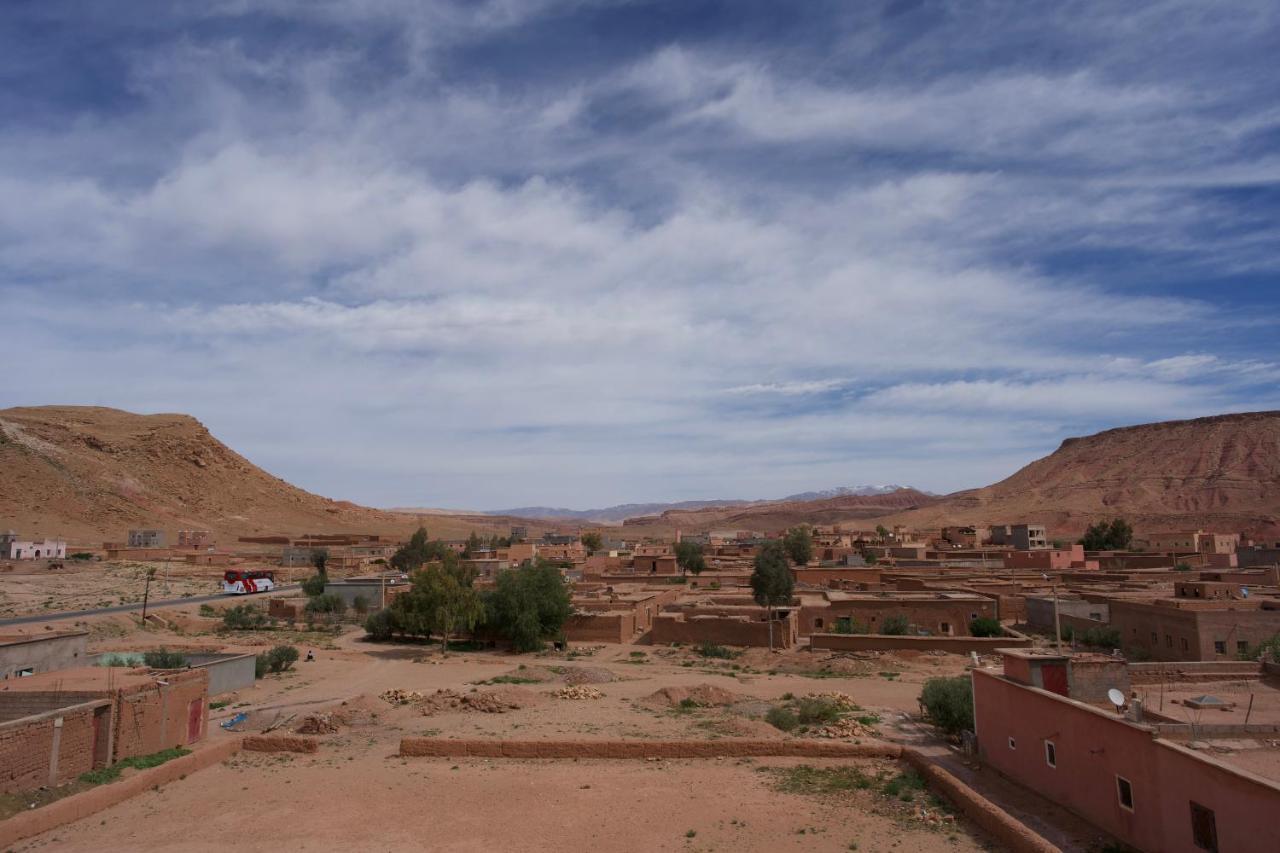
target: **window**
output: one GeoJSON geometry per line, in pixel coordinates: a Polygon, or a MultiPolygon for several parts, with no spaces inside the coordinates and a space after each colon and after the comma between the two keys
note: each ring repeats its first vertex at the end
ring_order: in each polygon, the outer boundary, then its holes
{"type": "Polygon", "coordinates": [[[1185,638],[1181,638],[1180,642],[1182,651],[1187,651],[1189,648],[1188,640],[1185,638]]]}
{"type": "Polygon", "coordinates": [[[1247,652],[1248,648],[1248,642],[1240,639],[1237,643],[1237,652],[1247,652]]]}
{"type": "Polygon", "coordinates": [[[34,667],[27,667],[18,669],[15,673],[17,677],[28,677],[34,675],[34,667]]]}
{"type": "Polygon", "coordinates": [[[1045,759],[1048,766],[1056,768],[1056,749],[1055,744],[1051,741],[1045,741],[1045,759]]]}
{"type": "Polygon", "coordinates": [[[1215,654],[1226,654],[1226,645],[1225,641],[1214,641],[1214,646],[1215,654]]]}
{"type": "Polygon", "coordinates": [[[1158,633],[1153,631],[1151,634],[1151,640],[1152,644],[1158,643],[1158,633]]]}
{"type": "Polygon", "coordinates": [[[1118,801],[1122,808],[1133,811],[1133,795],[1131,783],[1126,779],[1117,775],[1116,777],[1118,801]]]}
{"type": "Polygon", "coordinates": [[[941,622],[940,625],[940,632],[944,634],[950,634],[951,632],[950,624],[947,622],[941,622]]]}
{"type": "Polygon", "coordinates": [[[1016,740],[1012,737],[1008,737],[1008,746],[1010,750],[1016,750],[1016,740]]]}
{"type": "Polygon", "coordinates": [[[1172,639],[1171,635],[1165,634],[1165,642],[1167,647],[1172,648],[1172,639]]]}
{"type": "Polygon", "coordinates": [[[817,629],[821,629],[823,626],[823,618],[816,618],[814,621],[814,627],[817,629]]]}
{"type": "Polygon", "coordinates": [[[1193,801],[1190,804],[1191,823],[1194,843],[1199,848],[1217,853],[1219,849],[1216,832],[1216,822],[1215,813],[1211,810],[1193,801]]]}

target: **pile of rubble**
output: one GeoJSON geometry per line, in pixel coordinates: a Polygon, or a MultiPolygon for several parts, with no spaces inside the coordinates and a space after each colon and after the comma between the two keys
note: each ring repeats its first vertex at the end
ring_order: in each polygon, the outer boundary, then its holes
{"type": "Polygon", "coordinates": [[[604,694],[597,689],[586,685],[572,685],[557,689],[552,695],[559,699],[580,700],[601,699],[604,694]]]}
{"type": "Polygon", "coordinates": [[[942,826],[956,823],[956,817],[952,814],[936,810],[930,810],[922,807],[917,810],[915,817],[917,820],[934,826],[942,826]]]}
{"type": "Polygon", "coordinates": [[[338,732],[340,720],[334,714],[326,713],[318,713],[304,717],[303,721],[294,731],[300,734],[329,734],[338,732]]]}
{"type": "Polygon", "coordinates": [[[819,700],[833,704],[843,712],[858,711],[862,708],[848,695],[844,693],[832,691],[833,692],[811,693],[803,697],[804,699],[815,700],[819,700]]]}
{"type": "Polygon", "coordinates": [[[852,718],[846,718],[811,731],[812,736],[827,738],[851,738],[872,737],[876,736],[876,732],[873,728],[863,724],[852,718]]]}
{"type": "Polygon", "coordinates": [[[380,698],[392,705],[400,705],[419,704],[426,696],[418,691],[410,691],[398,688],[393,688],[387,690],[380,694],[380,698]]]}

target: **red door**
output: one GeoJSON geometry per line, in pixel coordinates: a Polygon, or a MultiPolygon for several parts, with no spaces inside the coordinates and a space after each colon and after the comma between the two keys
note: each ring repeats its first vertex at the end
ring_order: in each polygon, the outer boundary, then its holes
{"type": "Polygon", "coordinates": [[[1043,664],[1040,668],[1041,672],[1043,689],[1064,696],[1069,696],[1068,680],[1066,666],[1062,664],[1043,664]]]}
{"type": "Polygon", "coordinates": [[[202,728],[204,704],[202,699],[195,699],[190,702],[188,713],[188,727],[187,744],[193,743],[199,740],[202,728]]]}

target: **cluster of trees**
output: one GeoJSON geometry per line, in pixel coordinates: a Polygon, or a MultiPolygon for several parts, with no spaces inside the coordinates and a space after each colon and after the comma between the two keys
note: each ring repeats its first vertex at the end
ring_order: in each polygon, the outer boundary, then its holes
{"type": "Polygon", "coordinates": [[[689,541],[679,541],[674,546],[674,551],[678,565],[682,573],[690,573],[696,576],[700,575],[706,568],[703,545],[689,541]]]}
{"type": "MultiPolygon", "coordinates": [[[[512,541],[510,537],[500,537],[495,534],[486,539],[482,538],[472,530],[462,553],[463,558],[469,558],[478,552],[484,550],[494,550],[504,547],[510,547],[512,541]]],[[[426,533],[424,528],[419,528],[425,539],[426,533]]]]}
{"type": "Polygon", "coordinates": [[[542,559],[499,574],[493,589],[481,591],[474,586],[474,573],[464,568],[452,551],[437,549],[432,542],[419,543],[414,554],[431,553],[441,556],[413,572],[410,591],[396,597],[390,606],[369,615],[364,626],[373,640],[387,640],[397,635],[412,637],[439,637],[442,654],[446,654],[450,639],[463,633],[472,632],[508,640],[519,653],[541,649],[546,640],[559,636],[572,611],[569,589],[558,567],[542,559]]]}
{"type": "Polygon", "coordinates": [[[589,554],[601,549],[603,542],[603,536],[597,531],[589,531],[581,534],[580,540],[589,554]]]}
{"type": "Polygon", "coordinates": [[[1116,550],[1129,550],[1132,544],[1133,530],[1130,524],[1122,518],[1117,517],[1109,522],[1103,521],[1090,525],[1080,542],[1086,550],[1093,551],[1116,550]]]}

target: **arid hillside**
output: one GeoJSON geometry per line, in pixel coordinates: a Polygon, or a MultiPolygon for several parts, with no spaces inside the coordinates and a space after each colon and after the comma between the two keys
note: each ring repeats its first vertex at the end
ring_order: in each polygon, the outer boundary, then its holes
{"type": "Polygon", "coordinates": [[[670,510],[658,516],[630,519],[623,524],[628,533],[646,535],[668,535],[677,529],[688,532],[715,530],[750,530],[766,532],[782,530],[802,523],[827,524],[868,520],[931,505],[941,499],[913,489],[903,488],[889,493],[870,495],[849,495],[820,500],[771,502],[743,507],[718,507],[696,510],[670,510]]]}
{"type": "MultiPolygon", "coordinates": [[[[0,527],[11,527],[28,536],[60,536],[83,543],[123,539],[129,527],[158,527],[173,531],[187,528],[212,529],[222,538],[263,533],[356,532],[407,535],[417,523],[414,517],[367,508],[311,494],[263,471],[213,437],[201,423],[190,416],[174,414],[138,415],[108,408],[52,406],[0,409],[0,527]]],[[[482,534],[506,531],[511,520],[484,516],[432,516],[427,520],[433,536],[464,536],[472,530],[482,534]]]]}
{"type": "Polygon", "coordinates": [[[1109,430],[1090,436],[1065,440],[1055,453],[1029,464],[1002,482],[983,488],[952,494],[927,507],[888,519],[918,526],[974,522],[1029,521],[1049,524],[1052,533],[1071,534],[1079,532],[1091,521],[1121,515],[1127,517],[1139,531],[1199,528],[1260,533],[1274,531],[1280,519],[1280,412],[1258,412],[1165,422],[1109,430]]]}

